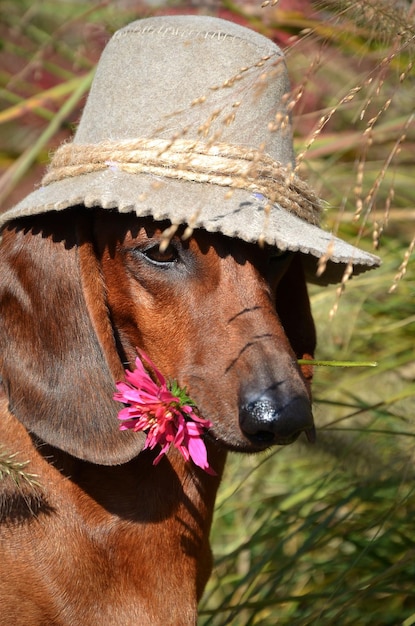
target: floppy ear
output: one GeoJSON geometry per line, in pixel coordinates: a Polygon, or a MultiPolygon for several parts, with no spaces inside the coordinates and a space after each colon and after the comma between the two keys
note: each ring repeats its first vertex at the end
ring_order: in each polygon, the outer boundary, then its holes
{"type": "MultiPolygon", "coordinates": [[[[301,255],[296,254],[278,286],[276,296],[276,309],[290,343],[298,359],[307,359],[313,358],[316,345],[316,333],[310,304],[301,255]]],[[[304,376],[310,382],[312,377],[312,366],[300,366],[304,376]]]]}
{"type": "Polygon", "coordinates": [[[105,300],[105,291],[90,235],[90,216],[86,210],[72,209],[66,211],[17,220],[6,227],[0,249],[0,371],[11,412],[33,433],[44,441],[77,457],[98,464],[111,465],[127,462],[141,451],[144,441],[142,433],[119,432],[117,414],[122,405],[112,400],[116,380],[123,378],[124,372],[117,350],[105,300]]]}

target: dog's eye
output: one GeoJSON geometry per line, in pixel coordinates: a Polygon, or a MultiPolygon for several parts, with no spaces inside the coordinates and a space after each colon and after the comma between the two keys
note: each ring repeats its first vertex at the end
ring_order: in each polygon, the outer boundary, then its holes
{"type": "Polygon", "coordinates": [[[178,260],[179,256],[177,249],[171,244],[167,246],[166,250],[160,250],[160,246],[157,242],[157,244],[141,250],[141,252],[147,259],[153,263],[158,264],[168,264],[176,262],[178,260]]]}

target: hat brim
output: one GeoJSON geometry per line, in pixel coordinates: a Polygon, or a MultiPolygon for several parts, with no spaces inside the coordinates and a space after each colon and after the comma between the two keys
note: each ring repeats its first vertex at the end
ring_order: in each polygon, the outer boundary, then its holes
{"type": "Polygon", "coordinates": [[[10,220],[51,211],[60,211],[80,204],[88,208],[117,209],[120,213],[135,212],[138,217],[151,216],[155,221],[168,220],[175,224],[186,224],[194,228],[200,228],[253,243],[261,241],[279,249],[303,253],[308,281],[324,285],[340,282],[348,265],[353,264],[353,276],[381,265],[378,257],[349,244],[317,226],[311,224],[290,213],[275,203],[269,208],[267,200],[258,194],[241,189],[232,189],[206,183],[198,183],[133,174],[110,167],[106,170],[65,179],[38,188],[14,207],[0,216],[0,227],[10,220]],[[323,258],[328,260],[321,275],[317,275],[318,261],[323,258]]]}

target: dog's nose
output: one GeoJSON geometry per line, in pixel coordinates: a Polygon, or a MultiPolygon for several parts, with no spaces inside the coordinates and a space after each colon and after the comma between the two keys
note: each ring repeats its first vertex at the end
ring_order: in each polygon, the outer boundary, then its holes
{"type": "Polygon", "coordinates": [[[296,440],[301,432],[305,432],[309,441],[314,441],[315,437],[314,423],[310,403],[307,397],[295,396],[281,406],[281,400],[269,393],[266,393],[242,405],[239,416],[241,430],[250,442],[257,448],[263,448],[275,444],[282,445],[289,444],[296,440]]]}

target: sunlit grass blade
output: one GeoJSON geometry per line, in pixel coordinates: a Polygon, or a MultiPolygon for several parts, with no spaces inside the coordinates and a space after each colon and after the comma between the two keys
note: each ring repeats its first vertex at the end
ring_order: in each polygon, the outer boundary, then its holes
{"type": "Polygon", "coordinates": [[[4,200],[10,191],[23,176],[36,159],[41,151],[55,134],[63,122],[78,104],[80,100],[89,88],[93,77],[94,71],[91,72],[74,83],[75,88],[71,95],[52,119],[47,127],[42,133],[35,143],[24,152],[15,162],[8,171],[0,180],[0,203],[4,200]]]}
{"type": "MultiPolygon", "coordinates": [[[[81,88],[81,96],[89,88],[90,82],[83,77],[77,77],[64,83],[62,83],[29,98],[22,100],[17,104],[5,110],[0,112],[0,124],[6,123],[19,118],[31,111],[35,112],[39,108],[45,107],[49,104],[56,104],[60,102],[69,95],[77,93],[78,86],[81,88]]],[[[74,101],[76,105],[79,99],[74,101]]]]}

